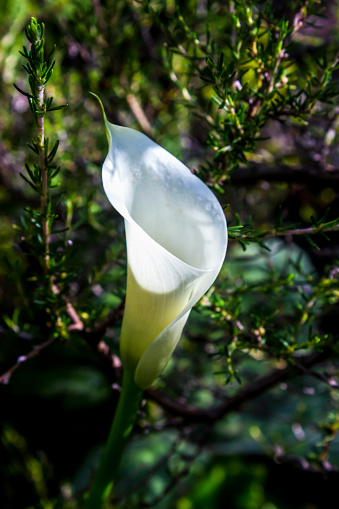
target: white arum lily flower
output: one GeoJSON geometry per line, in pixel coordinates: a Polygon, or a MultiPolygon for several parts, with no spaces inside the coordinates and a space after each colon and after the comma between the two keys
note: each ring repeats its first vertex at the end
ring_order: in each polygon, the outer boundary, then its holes
{"type": "Polygon", "coordinates": [[[109,200],[115,209],[124,217],[126,235],[128,267],[126,301],[120,341],[121,355],[124,367],[134,372],[135,383],[142,389],[149,387],[166,366],[180,338],[184,326],[192,308],[213,283],[219,272],[224,259],[227,245],[227,230],[225,217],[222,208],[210,189],[183,164],[172,155],[138,131],[110,124],[104,115],[105,124],[109,142],[109,150],[103,166],[103,186],[109,200]]]}

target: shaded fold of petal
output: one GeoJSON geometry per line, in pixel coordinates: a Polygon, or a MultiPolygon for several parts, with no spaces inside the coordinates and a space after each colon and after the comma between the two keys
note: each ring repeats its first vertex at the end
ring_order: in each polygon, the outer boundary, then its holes
{"type": "Polygon", "coordinates": [[[186,321],[191,307],[202,295],[206,290],[206,285],[210,286],[211,271],[197,269],[180,260],[166,250],[152,239],[136,224],[125,221],[127,243],[128,269],[126,301],[120,346],[123,363],[133,369],[138,366],[136,374],[136,382],[143,387],[137,378],[137,373],[141,373],[138,363],[143,358],[142,366],[146,366],[148,353],[152,356],[149,373],[157,372],[156,376],[152,378],[152,382],[164,368],[160,367],[167,363],[179,339],[183,327],[186,321]],[[161,358],[154,355],[153,342],[161,336],[161,358]],[[173,326],[166,333],[167,342],[163,340],[162,334],[169,325],[173,326]],[[180,320],[181,328],[174,324],[180,320]],[[186,314],[185,321],[180,319],[186,314]]]}

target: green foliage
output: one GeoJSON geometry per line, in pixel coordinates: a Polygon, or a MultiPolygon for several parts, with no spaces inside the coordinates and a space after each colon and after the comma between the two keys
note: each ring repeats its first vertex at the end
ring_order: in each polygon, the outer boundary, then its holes
{"type": "Polygon", "coordinates": [[[100,112],[88,91],[100,94],[110,121],[142,130],[192,168],[215,191],[223,205],[229,226],[229,247],[225,264],[215,285],[192,312],[185,336],[161,379],[145,395],[147,402],[142,408],[110,507],[152,507],[167,508],[224,507],[224,499],[235,509],[327,508],[333,504],[338,472],[338,349],[337,312],[339,293],[338,123],[335,115],[338,91],[337,2],[303,2],[160,0],[90,2],[45,1],[43,11],[38,1],[3,2],[0,32],[0,112],[2,136],[0,143],[0,199],[1,231],[0,284],[2,345],[0,350],[2,411],[0,506],[76,508],[89,482],[107,435],[118,396],[115,385],[121,382],[118,339],[125,294],[126,260],[123,226],[101,191],[100,171],[107,146],[100,112]],[[297,500],[283,488],[296,479],[301,487],[297,500]],[[24,26],[29,45],[23,47],[24,26]]]}
{"type": "MultiPolygon", "coordinates": [[[[303,68],[298,68],[293,57],[296,43],[294,36],[308,16],[319,14],[318,2],[308,2],[297,12],[298,6],[294,6],[296,13],[293,21],[277,17],[277,12],[270,2],[227,2],[227,7],[213,6],[219,9],[224,19],[224,33],[219,29],[216,33],[206,32],[198,17],[194,20],[191,14],[189,25],[177,6],[178,22],[172,29],[167,31],[171,41],[167,48],[167,64],[171,71],[171,78],[181,89],[186,106],[193,109],[196,115],[209,125],[207,143],[216,152],[212,162],[208,166],[205,172],[213,172],[215,182],[222,181],[238,168],[255,149],[256,142],[261,139],[261,129],[274,119],[286,124],[297,120],[306,125],[310,115],[320,116],[325,112],[321,103],[335,104],[338,88],[332,80],[332,73],[338,68],[336,56],[328,58],[325,52],[318,58],[304,62],[303,68]],[[185,71],[176,74],[174,58],[184,60],[185,71]],[[189,27],[197,25],[196,31],[189,27]],[[317,113],[313,109],[317,103],[317,113]]],[[[212,3],[205,14],[208,22],[213,10],[212,3]]]]}

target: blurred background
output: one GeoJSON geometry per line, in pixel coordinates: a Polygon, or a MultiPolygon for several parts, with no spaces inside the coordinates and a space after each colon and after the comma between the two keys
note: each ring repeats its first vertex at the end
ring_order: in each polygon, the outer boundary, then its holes
{"type": "Polygon", "coordinates": [[[253,2],[206,0],[71,0],[2,0],[0,32],[0,312],[0,403],[0,505],[2,509],[74,508],[90,481],[109,430],[118,396],[121,373],[118,342],[125,294],[126,258],[123,221],[106,200],[101,183],[101,166],[108,150],[100,108],[88,91],[99,94],[110,122],[138,129],[179,158],[214,190],[224,208],[230,228],[230,242],[225,264],[215,286],[192,312],[188,328],[163,376],[145,396],[110,507],[175,509],[327,509],[335,506],[339,479],[338,400],[338,234],[337,230],[339,174],[337,104],[338,2],[253,2]],[[12,86],[28,90],[21,49],[27,42],[24,29],[33,15],[46,26],[46,52],[56,45],[54,74],[47,86],[47,96],[68,108],[47,114],[45,132],[51,143],[60,140],[56,163],[62,168],[56,179],[57,227],[68,231],[53,235],[53,247],[61,288],[58,315],[50,312],[55,303],[46,301],[39,282],[40,260],[30,252],[27,234],[35,225],[28,225],[24,209],[39,210],[39,198],[20,176],[35,159],[27,148],[37,129],[27,99],[12,86]],[[84,328],[73,330],[64,306],[71,301],[84,328]],[[277,49],[283,22],[288,27],[286,56],[277,49]],[[317,225],[329,223],[327,235],[314,234],[317,225]]]}

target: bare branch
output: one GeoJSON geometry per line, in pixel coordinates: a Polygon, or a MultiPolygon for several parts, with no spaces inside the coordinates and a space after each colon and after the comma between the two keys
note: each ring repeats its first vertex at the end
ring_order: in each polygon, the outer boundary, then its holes
{"type": "Polygon", "coordinates": [[[34,346],[32,351],[25,355],[19,356],[15,365],[14,365],[8,370],[0,377],[0,383],[4,384],[8,384],[11,376],[16,370],[20,366],[25,362],[30,359],[36,356],[43,350],[48,347],[55,342],[59,338],[53,337],[45,342],[39,345],[34,346]]]}
{"type": "Polygon", "coordinates": [[[280,164],[276,164],[272,167],[265,165],[253,164],[243,168],[239,168],[235,173],[231,175],[231,182],[235,185],[254,185],[260,181],[275,182],[300,183],[308,185],[339,186],[339,168],[323,168],[315,165],[314,167],[309,166],[306,168],[302,166],[291,167],[290,165],[280,164]]]}
{"type": "Polygon", "coordinates": [[[234,397],[226,398],[224,402],[214,408],[206,410],[187,405],[181,404],[165,396],[152,388],[147,390],[147,394],[151,399],[155,401],[166,411],[175,416],[180,417],[190,422],[206,422],[212,424],[228,414],[238,409],[244,404],[256,398],[278,384],[295,375],[301,370],[321,361],[325,357],[324,353],[320,353],[316,352],[299,361],[297,366],[289,366],[282,370],[275,370],[267,375],[258,378],[239,391],[234,397]]]}

